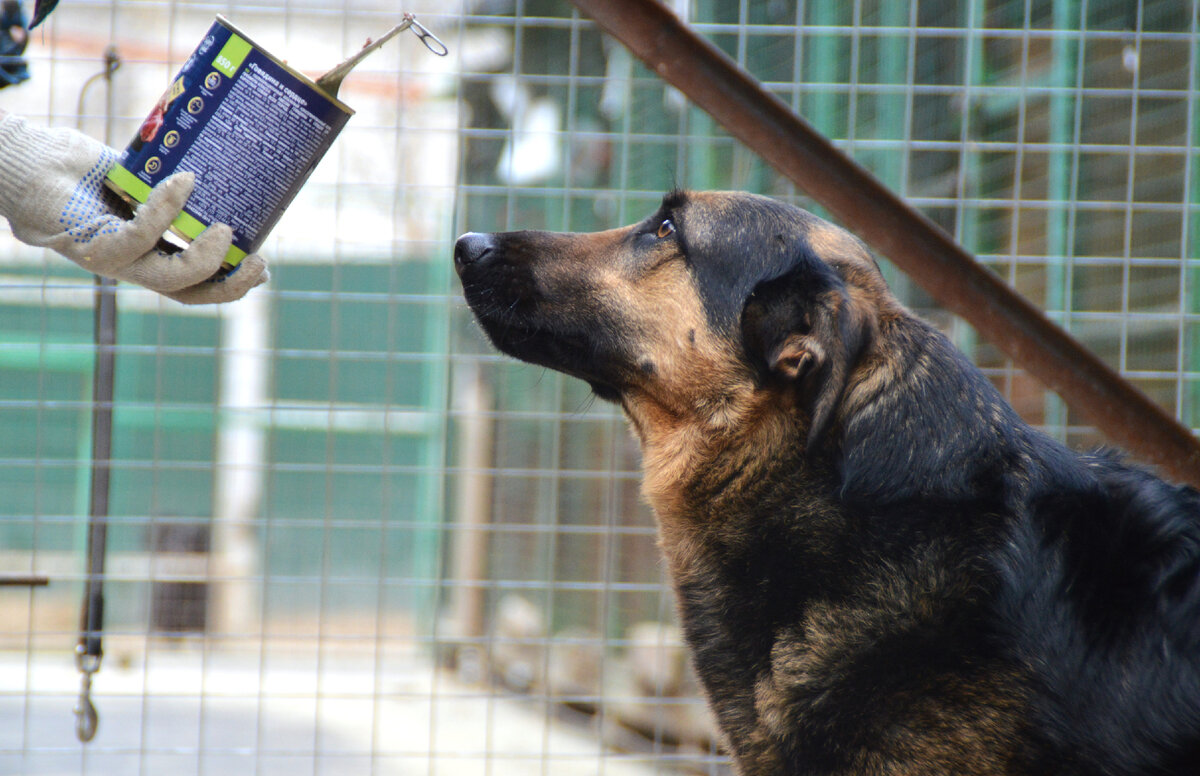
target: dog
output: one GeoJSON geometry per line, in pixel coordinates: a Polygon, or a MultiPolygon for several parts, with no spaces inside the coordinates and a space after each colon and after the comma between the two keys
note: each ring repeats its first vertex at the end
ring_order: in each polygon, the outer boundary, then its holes
{"type": "Polygon", "coordinates": [[[986,378],[945,337],[897,302],[867,249],[849,233],[803,210],[769,198],[742,193],[673,191],[647,219],[623,228],[587,234],[532,231],[462,235],[453,251],[466,302],[491,342],[505,354],[585,380],[599,398],[620,404],[642,448],[643,493],[652,507],[689,652],[736,770],[743,776],[790,774],[1033,774],[1131,776],[1200,774],[1200,493],[1165,482],[1109,452],[1078,455],[1023,422],[986,378]]]}

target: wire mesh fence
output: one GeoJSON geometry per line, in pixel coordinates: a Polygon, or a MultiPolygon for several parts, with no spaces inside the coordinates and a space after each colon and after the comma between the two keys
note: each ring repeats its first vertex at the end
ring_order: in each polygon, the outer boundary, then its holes
{"type": "MultiPolygon", "coordinates": [[[[357,113],[265,245],[273,279],[242,301],[217,309],[184,308],[134,287],[120,286],[104,660],[93,687],[100,731],[86,746],[73,735],[79,679],[73,656],[83,583],[94,358],[91,278],[63,260],[0,234],[0,574],[48,576],[47,587],[0,587],[0,774],[197,773],[723,773],[729,771],[682,652],[650,514],[639,497],[637,449],[617,412],[578,382],[497,356],[479,334],[460,301],[448,256],[458,232],[526,228],[596,230],[640,219],[670,187],[753,189],[821,210],[562,1],[491,0],[446,5],[416,0],[404,6],[449,44],[450,57],[436,60],[413,40],[392,41],[348,78],[340,95],[357,113]]],[[[693,26],[1186,424],[1200,425],[1197,277],[1197,3],[1169,0],[751,2],[700,0],[672,4],[693,26]]],[[[304,73],[318,74],[396,21],[393,2],[75,0],[34,31],[24,55],[31,79],[0,91],[0,108],[124,144],[218,12],[304,73]],[[90,79],[111,43],[122,59],[110,92],[90,79]]],[[[1101,441],[1080,418],[889,266],[885,271],[904,301],[945,328],[1032,422],[1078,447],[1101,441]]]]}

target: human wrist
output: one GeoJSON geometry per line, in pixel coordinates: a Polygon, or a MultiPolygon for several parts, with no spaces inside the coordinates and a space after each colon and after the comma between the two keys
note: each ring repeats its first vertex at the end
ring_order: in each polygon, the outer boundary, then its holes
{"type": "Polygon", "coordinates": [[[22,116],[4,113],[0,118],[0,215],[11,219],[21,203],[29,198],[31,188],[36,182],[36,172],[47,155],[47,147],[51,140],[47,131],[30,125],[22,116]]]}

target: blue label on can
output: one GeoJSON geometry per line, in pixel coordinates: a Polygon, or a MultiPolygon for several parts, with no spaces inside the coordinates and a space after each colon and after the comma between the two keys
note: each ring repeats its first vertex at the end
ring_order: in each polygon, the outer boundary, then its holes
{"type": "Polygon", "coordinates": [[[351,115],[349,109],[325,95],[313,83],[282,66],[219,18],[166,90],[108,176],[118,189],[143,203],[152,187],[176,172],[191,171],[197,176],[195,188],[174,228],[192,239],[211,223],[228,223],[235,237],[227,263],[235,264],[246,255],[255,252],[351,115]]]}

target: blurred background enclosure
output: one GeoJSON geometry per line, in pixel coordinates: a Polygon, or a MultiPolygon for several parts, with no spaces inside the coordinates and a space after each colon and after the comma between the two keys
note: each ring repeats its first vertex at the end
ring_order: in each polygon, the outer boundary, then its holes
{"type": "MultiPolygon", "coordinates": [[[[49,586],[0,590],[0,774],[564,774],[728,772],[682,655],[651,516],[638,495],[638,452],[618,413],[579,382],[496,356],[465,312],[449,257],[457,233],[524,228],[588,231],[640,220],[670,187],[748,189],[822,210],[562,0],[189,2],[184,0],[64,0],[26,49],[30,80],[0,91],[0,107],[46,125],[77,127],[122,148],[218,12],[301,72],[318,75],[411,11],[451,49],[441,60],[404,34],[360,65],[339,94],[357,113],[264,246],[272,282],[223,309],[188,309],[133,287],[120,287],[104,663],[93,687],[101,730],[87,747],[74,740],[75,666],[91,461],[92,279],[65,260],[21,245],[0,225],[0,574],[46,574],[49,586]],[[86,85],[112,44],[122,61],[111,83],[86,85]]],[[[677,13],[1186,425],[1200,426],[1200,41],[1196,0],[673,0],[677,13]]],[[[1103,441],[1079,417],[968,326],[942,311],[884,260],[889,279],[904,301],[941,326],[983,367],[1029,421],[1077,447],[1103,441]]]]}

